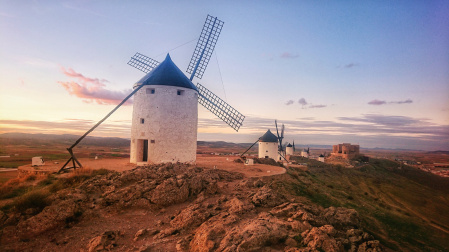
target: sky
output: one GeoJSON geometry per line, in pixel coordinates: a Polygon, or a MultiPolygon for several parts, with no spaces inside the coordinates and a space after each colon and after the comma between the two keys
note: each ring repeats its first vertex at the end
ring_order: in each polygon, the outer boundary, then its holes
{"type": "MultiPolygon", "coordinates": [[[[246,116],[242,128],[237,132],[199,105],[198,140],[253,143],[268,130],[276,131],[274,121],[285,124],[285,142],[293,142],[297,145],[331,145],[346,142],[359,145],[363,148],[393,148],[423,150],[449,150],[449,14],[449,1],[192,1],[58,1],[54,0],[32,1],[0,0],[0,133],[12,132],[66,134],[83,134],[100,120],[132,91],[132,86],[145,74],[126,64],[136,51],[161,62],[168,52],[180,70],[186,70],[207,15],[216,17],[225,22],[214,52],[202,79],[194,79],[194,83],[199,82],[246,116]]],[[[90,135],[130,138],[132,104],[130,100],[90,135]]]]}

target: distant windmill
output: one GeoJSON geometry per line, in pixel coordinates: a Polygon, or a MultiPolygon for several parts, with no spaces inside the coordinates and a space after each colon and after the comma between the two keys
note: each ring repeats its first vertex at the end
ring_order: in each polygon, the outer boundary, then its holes
{"type": "Polygon", "coordinates": [[[277,124],[277,120],[275,120],[275,124],[276,128],[277,136],[275,135],[269,130],[255,142],[244,152],[240,155],[243,159],[245,154],[257,143],[259,143],[259,155],[258,153],[259,158],[271,158],[277,160],[282,160],[282,159],[286,160],[285,156],[285,152],[282,144],[282,140],[284,137],[284,131],[285,127],[282,124],[281,132],[280,136],[277,124]]]}
{"type": "Polygon", "coordinates": [[[135,94],[133,113],[131,148],[131,162],[135,163],[140,162],[195,162],[197,127],[197,106],[198,102],[238,132],[245,117],[239,112],[199,83],[195,86],[192,81],[195,76],[201,79],[210,59],[224,23],[216,18],[208,15],[189,65],[186,71],[192,75],[188,79],[171,60],[169,56],[161,63],[139,53],[134,54],[128,64],[146,73],[144,77],[134,85],[134,90],[118,105],[108,114],[67,149],[71,156],[60,170],[61,173],[72,160],[73,168],[82,166],[73,153],[72,149],[130,98],[135,94]],[[163,137],[157,139],[153,139],[154,134],[159,134],[163,137]],[[142,90],[144,86],[148,88],[142,90]]]}
{"type": "Polygon", "coordinates": [[[276,128],[277,136],[279,144],[278,146],[279,160],[282,160],[282,158],[286,160],[285,155],[286,157],[286,154],[284,148],[282,144],[282,141],[284,137],[284,132],[285,128],[284,124],[282,124],[281,129],[281,134],[279,134],[278,126],[277,124],[277,120],[275,120],[275,124],[276,128]]]}

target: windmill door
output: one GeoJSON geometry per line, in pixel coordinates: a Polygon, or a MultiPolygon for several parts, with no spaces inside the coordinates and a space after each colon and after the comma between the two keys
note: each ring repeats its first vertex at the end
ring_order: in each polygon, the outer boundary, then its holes
{"type": "Polygon", "coordinates": [[[143,155],[142,160],[143,162],[147,162],[148,160],[148,140],[144,140],[143,143],[143,155]]]}

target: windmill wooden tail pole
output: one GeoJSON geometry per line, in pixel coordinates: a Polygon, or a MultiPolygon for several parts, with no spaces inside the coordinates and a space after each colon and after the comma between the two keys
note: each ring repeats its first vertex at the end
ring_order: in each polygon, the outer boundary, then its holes
{"type": "Polygon", "coordinates": [[[120,107],[131,97],[139,90],[141,89],[142,85],[141,86],[137,86],[127,97],[110,112],[101,120],[90,129],[82,136],[71,146],[67,149],[71,156],[68,161],[64,164],[58,172],[59,173],[63,172],[65,169],[69,169],[71,168],[76,169],[78,164],[78,167],[82,168],[81,164],[78,160],[73,153],[73,148],[76,146],[90,133],[102,123],[120,107]],[[71,161],[72,163],[73,167],[67,167],[67,166],[71,161]]]}
{"type": "Polygon", "coordinates": [[[260,139],[259,139],[251,145],[248,149],[243,152],[240,156],[242,159],[245,159],[244,155],[257,143],[258,143],[260,139]]]}

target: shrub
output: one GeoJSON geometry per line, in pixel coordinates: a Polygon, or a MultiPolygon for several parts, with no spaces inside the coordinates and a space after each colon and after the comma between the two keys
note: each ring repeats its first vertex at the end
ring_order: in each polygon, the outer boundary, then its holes
{"type": "Polygon", "coordinates": [[[13,205],[14,205],[17,211],[22,213],[28,209],[34,209],[34,214],[41,212],[49,203],[47,199],[49,195],[49,193],[42,190],[35,190],[27,193],[23,195],[14,201],[13,205]]]}

